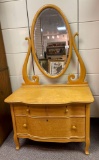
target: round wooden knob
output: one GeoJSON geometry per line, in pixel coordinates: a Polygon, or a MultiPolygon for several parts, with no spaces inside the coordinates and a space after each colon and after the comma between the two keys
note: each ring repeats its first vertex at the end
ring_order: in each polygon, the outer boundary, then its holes
{"type": "Polygon", "coordinates": [[[72,126],[72,129],[75,130],[77,129],[76,126],[72,126]]]}
{"type": "Polygon", "coordinates": [[[28,126],[25,124],[23,124],[23,127],[26,128],[28,126]]]}
{"type": "Polygon", "coordinates": [[[30,110],[29,109],[25,110],[29,113],[30,110]]]}
{"type": "Polygon", "coordinates": [[[66,109],[65,112],[68,113],[68,109],[66,109]]]}

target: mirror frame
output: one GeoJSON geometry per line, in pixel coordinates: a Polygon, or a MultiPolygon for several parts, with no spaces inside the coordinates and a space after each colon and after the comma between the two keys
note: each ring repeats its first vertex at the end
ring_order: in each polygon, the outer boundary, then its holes
{"type": "Polygon", "coordinates": [[[66,17],[63,13],[60,8],[54,5],[50,4],[46,5],[40,8],[35,15],[33,21],[32,20],[31,33],[31,38],[32,52],[34,59],[38,67],[42,73],[46,76],[50,78],[57,78],[63,75],[66,70],[68,67],[71,59],[72,53],[72,39],[70,27],[68,21],[66,17]],[[55,75],[54,76],[48,73],[43,69],[39,63],[36,53],[35,45],[34,36],[35,30],[35,26],[37,19],[43,10],[48,9],[46,8],[51,8],[56,10],[61,16],[63,19],[68,31],[69,39],[69,54],[68,59],[65,65],[64,69],[62,69],[62,70],[59,74],[55,75]]]}

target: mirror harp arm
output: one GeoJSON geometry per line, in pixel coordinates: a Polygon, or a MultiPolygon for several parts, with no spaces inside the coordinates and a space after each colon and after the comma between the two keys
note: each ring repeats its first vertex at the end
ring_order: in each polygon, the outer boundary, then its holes
{"type": "Polygon", "coordinates": [[[84,81],[86,74],[86,69],[83,61],[81,57],[79,52],[78,51],[77,47],[76,46],[75,40],[75,36],[78,36],[78,32],[77,34],[76,32],[72,38],[72,44],[75,52],[78,58],[78,59],[80,66],[80,74],[78,78],[79,79],[73,80],[75,79],[75,75],[74,74],[70,74],[68,77],[68,84],[85,84],[88,82],[84,82],[84,81]]]}
{"type": "Polygon", "coordinates": [[[31,39],[27,37],[26,36],[25,40],[28,40],[28,45],[29,43],[28,50],[23,66],[22,71],[22,73],[23,79],[25,83],[21,84],[24,85],[38,85],[39,83],[39,77],[35,75],[32,77],[33,81],[29,80],[27,72],[27,66],[30,54],[32,46],[31,48],[31,39]]]}

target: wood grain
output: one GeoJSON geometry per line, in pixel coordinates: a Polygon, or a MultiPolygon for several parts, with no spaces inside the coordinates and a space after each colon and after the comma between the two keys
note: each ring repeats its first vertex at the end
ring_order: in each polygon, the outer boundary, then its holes
{"type": "Polygon", "coordinates": [[[10,103],[15,103],[15,102],[19,103],[19,102],[27,104],[61,104],[78,103],[90,103],[94,101],[92,94],[88,85],[76,86],[58,85],[55,86],[51,85],[38,85],[34,86],[24,86],[20,88],[11,95],[5,99],[5,102],[10,103]]]}

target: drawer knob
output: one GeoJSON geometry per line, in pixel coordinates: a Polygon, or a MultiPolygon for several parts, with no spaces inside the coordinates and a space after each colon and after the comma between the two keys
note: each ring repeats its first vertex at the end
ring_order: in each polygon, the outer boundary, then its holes
{"type": "Polygon", "coordinates": [[[72,126],[72,129],[75,130],[77,129],[76,126],[72,126]]]}
{"type": "Polygon", "coordinates": [[[68,113],[68,109],[65,109],[65,112],[68,113]]]}
{"type": "Polygon", "coordinates": [[[29,109],[25,110],[29,113],[30,110],[29,109]]]}
{"type": "Polygon", "coordinates": [[[28,126],[25,124],[23,124],[23,127],[26,128],[28,126]]]}

